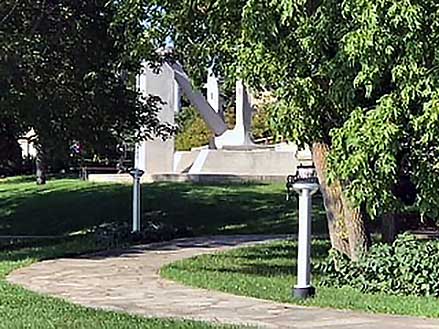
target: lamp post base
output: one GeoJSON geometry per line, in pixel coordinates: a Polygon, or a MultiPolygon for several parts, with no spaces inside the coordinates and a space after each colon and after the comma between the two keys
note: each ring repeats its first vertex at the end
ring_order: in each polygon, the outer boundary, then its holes
{"type": "Polygon", "coordinates": [[[306,299],[314,296],[315,294],[315,288],[311,286],[303,288],[296,288],[298,287],[293,288],[293,294],[294,298],[302,299],[306,299]]]}

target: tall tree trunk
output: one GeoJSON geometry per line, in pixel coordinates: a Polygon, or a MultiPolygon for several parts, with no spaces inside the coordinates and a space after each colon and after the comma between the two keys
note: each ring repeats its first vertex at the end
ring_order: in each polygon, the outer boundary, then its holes
{"type": "Polygon", "coordinates": [[[46,184],[46,171],[47,171],[45,155],[44,150],[42,145],[38,143],[35,144],[36,152],[36,181],[37,185],[42,185],[46,184]]]}
{"type": "Polygon", "coordinates": [[[341,187],[339,182],[335,182],[330,186],[328,185],[326,177],[327,163],[327,156],[330,148],[325,144],[317,143],[313,145],[313,159],[319,181],[324,204],[326,210],[328,225],[328,229],[332,247],[333,248],[349,256],[350,258],[350,250],[347,229],[345,223],[345,218],[343,206],[343,202],[341,196],[341,187]]]}
{"type": "Polygon", "coordinates": [[[368,250],[370,240],[365,221],[365,217],[361,209],[352,209],[343,195],[342,187],[340,181],[335,181],[329,186],[326,176],[327,166],[327,158],[329,151],[329,145],[322,143],[315,143],[313,146],[313,159],[319,181],[327,216],[329,233],[332,247],[333,248],[345,254],[353,260],[357,260],[360,254],[368,250]]]}
{"type": "Polygon", "coordinates": [[[389,244],[390,244],[394,242],[397,235],[398,230],[397,227],[397,215],[392,213],[388,213],[382,216],[382,237],[383,241],[389,244]]]}
{"type": "Polygon", "coordinates": [[[367,217],[366,213],[363,209],[359,208],[353,208],[343,196],[343,200],[345,212],[345,221],[348,233],[348,237],[350,250],[351,259],[355,261],[363,254],[368,251],[371,243],[370,234],[367,227],[367,217]]]}

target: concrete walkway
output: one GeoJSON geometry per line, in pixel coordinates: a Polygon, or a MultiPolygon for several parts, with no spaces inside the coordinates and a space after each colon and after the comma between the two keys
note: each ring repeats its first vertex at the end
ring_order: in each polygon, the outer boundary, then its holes
{"type": "Polygon", "coordinates": [[[117,252],[101,253],[74,259],[60,259],[41,262],[14,272],[8,278],[9,282],[21,285],[33,291],[60,297],[72,302],[90,307],[138,314],[149,317],[172,317],[226,323],[243,324],[266,328],[334,328],[345,329],[365,328],[372,329],[377,328],[390,329],[411,328],[428,329],[439,328],[439,320],[429,320],[405,317],[384,316],[345,311],[305,307],[266,301],[188,287],[160,278],[158,274],[160,267],[174,261],[197,255],[219,251],[243,245],[259,243],[273,239],[273,236],[238,236],[185,239],[177,240],[167,243],[136,247],[117,252]]]}

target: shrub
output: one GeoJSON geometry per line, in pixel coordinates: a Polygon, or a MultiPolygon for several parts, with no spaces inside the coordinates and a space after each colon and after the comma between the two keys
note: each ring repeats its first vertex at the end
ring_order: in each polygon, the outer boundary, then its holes
{"type": "Polygon", "coordinates": [[[318,265],[318,270],[323,274],[322,285],[339,286],[349,286],[360,290],[364,292],[393,294],[398,295],[439,296],[439,241],[422,241],[409,234],[400,235],[392,245],[380,244],[374,245],[369,252],[356,262],[352,262],[344,256],[332,249],[326,261],[318,265]]]}
{"type": "Polygon", "coordinates": [[[175,139],[175,146],[178,151],[185,151],[190,150],[193,148],[203,146],[209,144],[209,139],[214,136],[202,119],[200,114],[192,107],[188,107],[183,109],[179,114],[177,118],[177,123],[179,127],[179,131],[175,139]]]}
{"type": "Polygon", "coordinates": [[[128,222],[124,223],[118,223],[104,224],[97,227],[93,231],[93,233],[96,244],[102,248],[106,248],[108,249],[122,247],[132,244],[145,244],[155,242],[167,241],[178,238],[194,236],[192,230],[188,227],[180,226],[176,226],[157,221],[144,221],[142,224],[142,229],[138,232],[132,232],[131,226],[128,222]]]}
{"type": "MultiPolygon", "coordinates": [[[[175,146],[177,151],[185,151],[190,150],[193,148],[204,146],[209,144],[209,140],[215,136],[210,130],[196,109],[192,107],[185,107],[177,116],[176,120],[179,127],[179,131],[175,137],[175,146]]],[[[260,106],[254,108],[252,123],[252,135],[255,140],[263,138],[274,137],[270,127],[268,107],[260,106]]],[[[229,129],[233,129],[235,126],[235,111],[232,105],[232,107],[225,111],[225,121],[227,124],[229,129]]]]}
{"type": "Polygon", "coordinates": [[[21,173],[21,164],[22,158],[21,149],[17,141],[13,135],[9,135],[5,132],[0,130],[0,177],[4,177],[17,175],[21,173]]]}

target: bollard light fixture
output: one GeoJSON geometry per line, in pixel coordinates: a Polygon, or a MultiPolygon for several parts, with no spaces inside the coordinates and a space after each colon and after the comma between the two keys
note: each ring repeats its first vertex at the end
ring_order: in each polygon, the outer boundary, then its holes
{"type": "Polygon", "coordinates": [[[139,232],[141,229],[141,185],[140,180],[144,173],[144,171],[137,168],[133,168],[133,169],[129,171],[130,174],[133,178],[133,209],[132,228],[132,232],[139,232]]]}
{"type": "Polygon", "coordinates": [[[315,295],[315,289],[311,284],[311,270],[310,266],[311,254],[311,222],[312,200],[312,195],[316,193],[319,188],[318,180],[316,174],[314,166],[310,165],[299,165],[295,175],[288,176],[287,181],[287,199],[289,199],[295,190],[299,195],[299,220],[298,243],[297,276],[297,283],[293,289],[293,294],[295,298],[303,299],[311,297],[315,295]]]}

